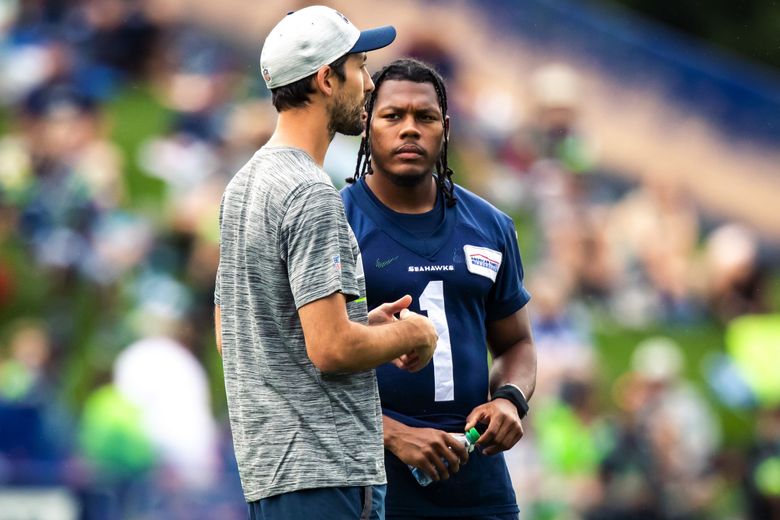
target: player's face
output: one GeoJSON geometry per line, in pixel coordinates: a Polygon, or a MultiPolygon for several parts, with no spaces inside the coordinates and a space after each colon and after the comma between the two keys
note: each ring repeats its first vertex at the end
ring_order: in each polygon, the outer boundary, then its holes
{"type": "Polygon", "coordinates": [[[334,96],[333,101],[329,107],[329,127],[332,132],[337,132],[347,135],[360,135],[363,130],[363,116],[365,100],[369,93],[375,88],[365,65],[366,53],[349,55],[344,65],[345,81],[341,83],[334,96]]]}
{"type": "Polygon", "coordinates": [[[388,177],[394,184],[402,186],[413,186],[428,179],[441,152],[445,130],[445,126],[434,85],[428,82],[420,83],[403,80],[387,80],[382,83],[377,95],[371,122],[370,132],[372,164],[374,172],[388,177]]]}

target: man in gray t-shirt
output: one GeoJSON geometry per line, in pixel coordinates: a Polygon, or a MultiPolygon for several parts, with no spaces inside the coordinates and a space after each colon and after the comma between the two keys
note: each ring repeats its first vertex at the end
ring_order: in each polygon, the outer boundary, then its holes
{"type": "Polygon", "coordinates": [[[261,57],[262,72],[280,117],[272,137],[233,178],[224,193],[220,215],[220,261],[215,290],[215,320],[218,344],[222,354],[229,412],[238,467],[251,518],[383,518],[384,455],[382,445],[382,419],[373,367],[389,361],[408,371],[418,371],[430,361],[437,338],[430,320],[407,310],[411,298],[407,296],[367,314],[363,271],[357,242],[347,222],[341,198],[321,166],[334,132],[356,135],[362,130],[363,101],[374,86],[365,68],[366,51],[387,45],[395,38],[395,29],[386,27],[360,33],[341,13],[316,5],[288,15],[268,34],[261,57]]]}

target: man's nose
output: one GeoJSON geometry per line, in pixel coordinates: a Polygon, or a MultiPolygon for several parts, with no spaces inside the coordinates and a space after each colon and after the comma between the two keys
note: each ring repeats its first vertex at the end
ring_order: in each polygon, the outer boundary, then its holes
{"type": "Polygon", "coordinates": [[[364,76],[364,89],[366,96],[375,90],[375,85],[369,73],[365,70],[363,72],[364,76]]]}
{"type": "Polygon", "coordinates": [[[403,119],[403,123],[400,138],[413,137],[420,137],[420,131],[417,125],[416,119],[412,116],[408,116],[403,119]]]}

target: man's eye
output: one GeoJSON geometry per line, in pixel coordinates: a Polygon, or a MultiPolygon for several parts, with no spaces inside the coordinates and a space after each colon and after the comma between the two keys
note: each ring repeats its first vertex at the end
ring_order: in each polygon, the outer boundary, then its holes
{"type": "Polygon", "coordinates": [[[383,116],[383,118],[391,120],[395,120],[399,119],[400,116],[397,114],[387,114],[383,116]]]}

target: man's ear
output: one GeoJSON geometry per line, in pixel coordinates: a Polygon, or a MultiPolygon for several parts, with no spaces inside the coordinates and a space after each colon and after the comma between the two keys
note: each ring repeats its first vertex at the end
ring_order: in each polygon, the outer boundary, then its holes
{"type": "Polygon", "coordinates": [[[449,116],[445,116],[443,125],[444,127],[444,136],[445,138],[449,138],[450,124],[450,120],[449,116]]]}
{"type": "Polygon", "coordinates": [[[314,84],[316,89],[321,92],[324,96],[329,97],[333,95],[334,91],[335,83],[338,79],[333,70],[329,65],[327,65],[320,68],[317,72],[314,79],[314,84]]]}

